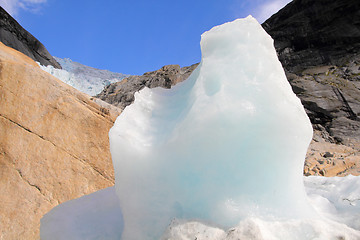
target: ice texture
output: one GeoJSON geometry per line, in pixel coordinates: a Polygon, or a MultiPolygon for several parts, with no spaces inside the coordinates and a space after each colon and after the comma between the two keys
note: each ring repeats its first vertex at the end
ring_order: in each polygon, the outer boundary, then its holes
{"type": "MultiPolygon", "coordinates": [[[[316,239],[321,240],[338,239],[355,240],[360,239],[360,177],[350,176],[344,177],[304,177],[305,188],[312,206],[321,214],[332,220],[320,219],[287,219],[280,221],[275,219],[266,221],[255,216],[245,219],[228,229],[224,229],[194,220],[178,219],[172,220],[161,239],[182,240],[236,240],[240,239],[263,240],[316,239]]],[[[54,208],[41,219],[41,240],[47,240],[120,239],[123,226],[120,209],[114,186],[97,192],[62,204],[54,208]]]]}
{"type": "Polygon", "coordinates": [[[102,70],[94,68],[75,62],[68,58],[60,58],[54,57],[57,62],[61,65],[62,69],[57,69],[50,65],[48,66],[44,66],[40,65],[41,69],[51,74],[57,78],[80,91],[85,93],[91,96],[94,96],[101,92],[104,88],[106,86],[112,83],[120,81],[129,75],[118,73],[113,72],[106,70],[102,70]]]}
{"type": "Polygon", "coordinates": [[[311,203],[320,214],[325,217],[332,220],[343,223],[350,227],[359,231],[359,240],[360,238],[360,176],[354,176],[350,175],[346,177],[337,177],[327,178],[316,176],[312,176],[304,178],[307,193],[311,203]]]}
{"type": "Polygon", "coordinates": [[[201,36],[202,61],[198,67],[186,81],[177,85],[170,90],[145,88],[135,95],[135,103],[126,108],[116,121],[110,132],[110,145],[116,177],[116,189],[120,202],[124,219],[124,230],[122,239],[127,240],[143,239],[159,239],[172,219],[195,219],[216,224],[225,228],[234,226],[242,220],[255,216],[265,220],[303,219],[317,217],[308,202],[304,188],[302,173],[306,151],[312,137],[312,127],[300,101],[292,91],[275,51],[272,39],[255,19],[251,16],[212,28],[201,36]]]}

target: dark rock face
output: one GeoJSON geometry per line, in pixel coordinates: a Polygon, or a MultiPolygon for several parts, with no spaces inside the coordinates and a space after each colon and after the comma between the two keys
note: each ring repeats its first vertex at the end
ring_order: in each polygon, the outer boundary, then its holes
{"type": "Polygon", "coordinates": [[[43,44],[27,31],[11,16],[0,6],[0,41],[4,43],[4,44],[21,52],[33,59],[35,61],[40,62],[43,66],[51,65],[57,68],[61,69],[61,67],[45,48],[43,44]]]}
{"type": "Polygon", "coordinates": [[[294,0],[267,20],[262,24],[263,28],[270,34],[275,41],[275,45],[281,62],[286,70],[294,72],[313,66],[317,66],[327,64],[336,65],[343,64],[344,56],[349,57],[359,52],[360,48],[360,1],[352,0],[294,0]]]}
{"type": "Polygon", "coordinates": [[[324,136],[328,136],[329,141],[349,144],[354,141],[360,141],[360,58],[360,1],[348,0],[294,0],[262,24],[263,28],[272,36],[280,60],[286,72],[289,81],[294,91],[301,100],[312,123],[314,128],[321,131],[324,136]]]}
{"type": "Polygon", "coordinates": [[[301,100],[310,119],[314,128],[321,131],[330,136],[328,140],[332,142],[340,142],[345,144],[349,144],[354,140],[360,142],[360,121],[359,117],[360,111],[360,83],[359,79],[360,75],[360,54],[359,57],[342,66],[320,66],[308,69],[303,71],[299,74],[287,73],[288,79],[294,91],[301,100]]]}
{"type": "Polygon", "coordinates": [[[195,64],[188,67],[184,67],[182,68],[178,65],[167,65],[156,71],[148,72],[140,76],[131,76],[119,82],[108,85],[101,93],[96,96],[102,100],[114,105],[122,109],[131,104],[135,100],[134,93],[144,88],[145,86],[151,88],[159,87],[168,88],[188,78],[192,72],[199,64],[195,64]]]}

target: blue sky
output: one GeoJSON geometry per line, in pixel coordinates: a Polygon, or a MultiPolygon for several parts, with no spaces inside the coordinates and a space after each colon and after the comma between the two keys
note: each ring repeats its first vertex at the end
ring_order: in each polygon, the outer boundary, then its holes
{"type": "Polygon", "coordinates": [[[182,66],[187,66],[200,61],[201,55],[199,42],[201,34],[215,26],[251,14],[261,23],[274,13],[287,4],[290,0],[172,0],[89,0],[85,1],[77,0],[0,0],[0,5],[6,9],[21,25],[42,42],[52,55],[63,58],[68,58],[86,65],[101,69],[130,74],[140,74],[158,69],[164,65],[171,64],[178,64],[182,66]]]}

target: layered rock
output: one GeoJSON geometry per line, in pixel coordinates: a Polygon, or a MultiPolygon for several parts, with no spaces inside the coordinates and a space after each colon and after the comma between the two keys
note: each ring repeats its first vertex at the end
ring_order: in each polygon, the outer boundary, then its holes
{"type": "Polygon", "coordinates": [[[275,41],[275,47],[278,53],[279,59],[288,71],[295,72],[303,70],[309,67],[329,64],[341,65],[354,54],[358,53],[360,49],[360,2],[352,0],[294,0],[267,20],[262,24],[263,28],[270,34],[275,41]]]}
{"type": "Polygon", "coordinates": [[[61,68],[60,64],[52,57],[43,44],[26,30],[10,15],[0,6],[0,41],[6,45],[15,49],[23,53],[31,58],[35,61],[40,62],[43,66],[51,65],[56,68],[62,69],[61,68]]]}
{"type": "Polygon", "coordinates": [[[134,102],[134,93],[146,87],[153,88],[157,87],[170,88],[174,85],[188,78],[192,72],[199,64],[194,64],[188,67],[182,67],[181,69],[179,65],[167,65],[158,70],[146,73],[141,76],[131,76],[126,78],[120,82],[110,84],[99,94],[96,97],[100,99],[116,106],[122,109],[134,102]]]}
{"type": "Polygon", "coordinates": [[[65,201],[114,185],[114,173],[109,149],[108,132],[119,112],[117,108],[101,101],[96,98],[97,103],[91,100],[90,96],[83,94],[43,71],[39,67],[32,59],[0,43],[0,100],[1,104],[0,113],[0,204],[0,233],[1,239],[38,239],[40,218],[53,207],[65,201]]]}
{"type": "Polygon", "coordinates": [[[292,73],[288,73],[287,76],[292,86],[294,91],[302,101],[311,120],[315,129],[322,131],[324,135],[328,135],[328,141],[352,145],[360,142],[360,120],[359,116],[360,112],[360,80],[359,76],[360,72],[360,53],[359,56],[348,63],[341,66],[337,65],[321,66],[307,69],[297,74],[292,73]]]}
{"type": "Polygon", "coordinates": [[[324,135],[330,135],[330,141],[347,144],[360,141],[360,121],[359,117],[360,111],[360,85],[359,81],[360,67],[360,2],[349,0],[338,0],[334,1],[326,0],[313,1],[307,0],[294,0],[266,21],[262,25],[274,40],[274,44],[277,50],[279,59],[287,72],[287,76],[295,92],[301,100],[315,128],[322,131],[324,135]]]}
{"type": "Polygon", "coordinates": [[[272,36],[280,60],[285,70],[289,81],[294,91],[301,100],[312,123],[315,130],[314,139],[309,149],[306,166],[304,170],[305,174],[316,174],[328,176],[352,174],[360,175],[360,160],[358,154],[360,150],[360,76],[360,2],[351,0],[321,0],[317,1],[303,0],[294,0],[262,24],[263,28],[272,36]],[[331,153],[332,157],[324,158],[326,152],[331,153]]]}

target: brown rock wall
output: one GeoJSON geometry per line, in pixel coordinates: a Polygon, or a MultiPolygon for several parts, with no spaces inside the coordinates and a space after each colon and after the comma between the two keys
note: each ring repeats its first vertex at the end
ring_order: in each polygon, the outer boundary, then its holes
{"type": "Polygon", "coordinates": [[[92,101],[90,96],[79,92],[43,71],[31,59],[16,51],[0,44],[0,193],[0,239],[39,239],[39,226],[41,217],[53,207],[65,201],[114,185],[114,175],[109,147],[108,132],[119,112],[112,106],[108,108],[106,103],[98,104],[92,101]]]}

